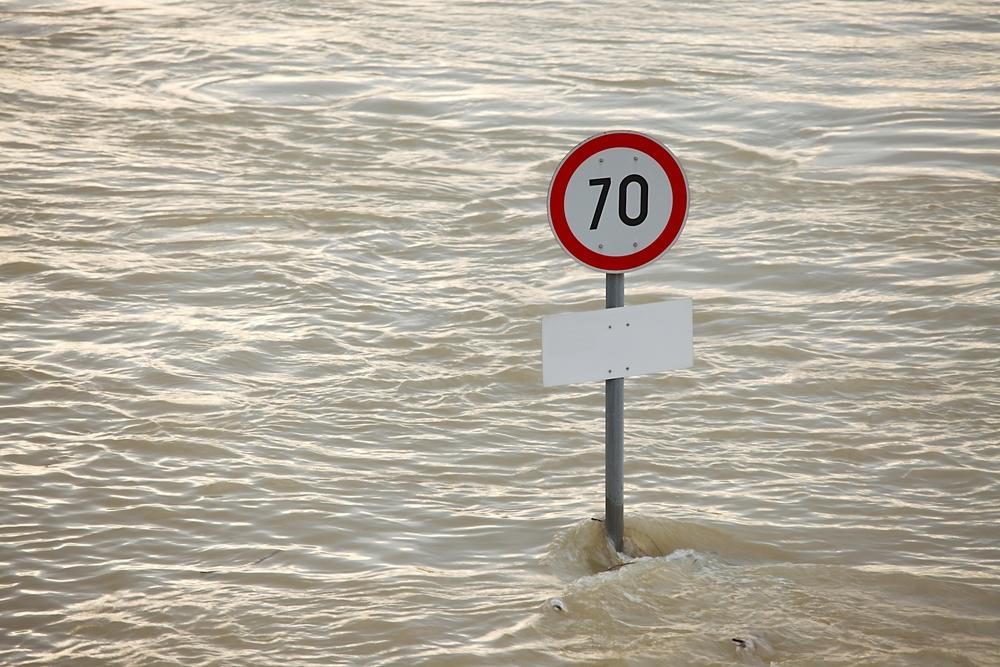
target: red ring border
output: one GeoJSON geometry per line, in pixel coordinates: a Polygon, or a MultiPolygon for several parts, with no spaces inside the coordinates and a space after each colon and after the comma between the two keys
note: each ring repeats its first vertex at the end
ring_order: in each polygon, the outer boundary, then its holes
{"type": "Polygon", "coordinates": [[[641,268],[658,258],[677,240],[686,219],[689,201],[687,181],[678,161],[666,147],[648,135],[630,131],[610,131],[590,137],[571,150],[558,166],[550,183],[547,206],[550,226],[555,237],[566,252],[579,262],[591,268],[608,273],[621,273],[641,268]],[[570,177],[583,162],[594,154],[610,148],[629,148],[643,152],[655,160],[666,173],[673,197],[672,208],[663,232],[650,244],[638,252],[621,256],[604,255],[587,248],[573,235],[565,215],[564,198],[570,177]]]}

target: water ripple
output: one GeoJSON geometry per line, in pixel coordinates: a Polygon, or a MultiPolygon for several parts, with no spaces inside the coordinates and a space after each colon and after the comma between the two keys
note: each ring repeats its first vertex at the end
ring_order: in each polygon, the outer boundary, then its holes
{"type": "Polygon", "coordinates": [[[535,664],[993,664],[1000,647],[998,522],[998,300],[996,18],[979,2],[920,5],[783,2],[773,8],[736,4],[580,8],[560,2],[343,6],[320,3],[10,3],[0,27],[0,149],[0,487],[0,664],[535,664]],[[690,219],[670,257],[627,278],[630,304],[684,296],[695,300],[696,364],[690,371],[630,379],[627,391],[627,557],[610,554],[601,535],[603,400],[599,386],[540,387],[540,317],[603,306],[603,280],[564,257],[545,223],[544,193],[559,158],[589,133],[623,126],[649,131],[680,155],[693,189],[690,219]]]}

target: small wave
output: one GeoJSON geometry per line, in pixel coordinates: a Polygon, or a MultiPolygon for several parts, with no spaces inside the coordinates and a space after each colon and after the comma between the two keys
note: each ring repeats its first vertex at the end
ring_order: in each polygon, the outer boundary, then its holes
{"type": "Polygon", "coordinates": [[[599,519],[589,519],[578,522],[558,535],[550,546],[543,559],[552,572],[564,580],[570,580],[619,568],[638,559],[664,557],[668,560],[697,558],[704,554],[712,554],[727,560],[746,561],[794,561],[793,555],[786,551],[772,546],[741,539],[726,530],[696,523],[635,514],[626,517],[623,554],[614,553],[604,533],[603,522],[599,519]]]}

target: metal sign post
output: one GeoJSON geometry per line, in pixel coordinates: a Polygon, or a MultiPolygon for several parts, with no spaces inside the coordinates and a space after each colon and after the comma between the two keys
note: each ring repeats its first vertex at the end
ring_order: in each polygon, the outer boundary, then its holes
{"type": "Polygon", "coordinates": [[[690,299],[624,307],[624,273],[645,266],[663,254],[677,239],[685,223],[688,206],[688,184],[678,161],[668,149],[653,138],[637,132],[619,131],[599,134],[580,143],[559,164],[550,183],[548,198],[549,223],[557,240],[567,253],[584,265],[606,273],[606,308],[602,311],[554,315],[543,317],[543,385],[549,386],[601,379],[605,380],[605,533],[617,553],[624,548],[624,377],[688,367],[693,363],[692,308],[690,299]]]}
{"type": "MultiPolygon", "coordinates": [[[[605,532],[617,552],[623,552],[624,536],[624,411],[624,376],[605,380],[605,532]]],[[[609,272],[606,276],[606,309],[624,307],[624,273],[613,274],[609,272]]]]}

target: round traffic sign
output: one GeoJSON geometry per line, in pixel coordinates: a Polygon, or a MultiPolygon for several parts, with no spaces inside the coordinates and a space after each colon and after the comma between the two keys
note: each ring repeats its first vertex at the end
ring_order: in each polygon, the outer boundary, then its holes
{"type": "Polygon", "coordinates": [[[648,135],[627,131],[614,131],[596,135],[580,143],[561,161],[552,178],[548,194],[548,217],[553,234],[568,254],[586,266],[609,273],[627,272],[641,267],[655,260],[676,241],[685,222],[689,200],[687,182],[679,163],[667,148],[648,135]]]}

